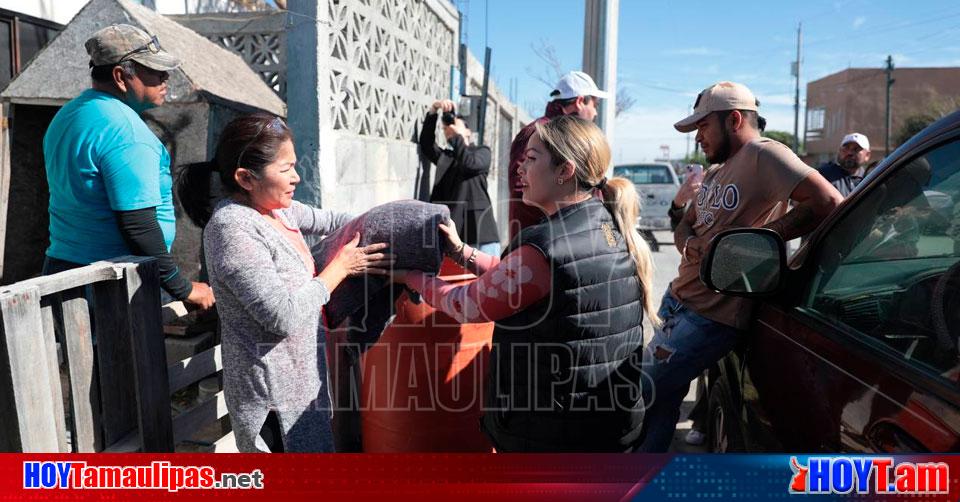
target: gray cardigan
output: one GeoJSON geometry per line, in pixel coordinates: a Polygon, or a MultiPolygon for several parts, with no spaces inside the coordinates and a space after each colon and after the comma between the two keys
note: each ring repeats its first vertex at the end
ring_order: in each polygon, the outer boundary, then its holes
{"type": "MultiPolygon", "coordinates": [[[[255,210],[228,198],[219,202],[203,233],[206,259],[221,324],[224,383],[224,392],[238,448],[242,452],[268,451],[258,434],[269,412],[276,411],[283,433],[284,449],[289,452],[333,452],[330,422],[331,410],[326,378],[326,363],[321,308],[329,299],[329,293],[322,282],[311,277],[300,255],[287,239],[255,210]]],[[[280,212],[290,228],[299,228],[304,235],[326,235],[350,220],[348,214],[313,208],[295,201],[292,206],[280,212]]]]}

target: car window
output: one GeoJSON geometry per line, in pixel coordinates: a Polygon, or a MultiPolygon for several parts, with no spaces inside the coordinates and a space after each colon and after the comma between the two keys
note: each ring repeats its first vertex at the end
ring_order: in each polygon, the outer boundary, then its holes
{"type": "Polygon", "coordinates": [[[657,165],[634,165],[632,166],[618,166],[614,168],[614,176],[624,177],[636,184],[674,184],[673,179],[670,174],[669,167],[657,165]]]}
{"type": "Polygon", "coordinates": [[[940,375],[954,383],[958,383],[958,338],[960,334],[960,139],[943,145],[900,165],[881,183],[872,187],[828,234],[816,256],[817,270],[805,300],[805,308],[851,329],[867,343],[878,343],[890,348],[923,371],[940,375]]]}

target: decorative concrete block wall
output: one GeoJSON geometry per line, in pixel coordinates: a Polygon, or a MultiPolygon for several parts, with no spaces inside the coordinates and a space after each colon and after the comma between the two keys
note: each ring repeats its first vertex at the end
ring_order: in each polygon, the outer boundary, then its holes
{"type": "MultiPolygon", "coordinates": [[[[212,19],[202,16],[173,16],[176,20],[240,55],[287,103],[292,127],[307,136],[318,122],[318,144],[298,142],[299,166],[308,189],[297,193],[301,199],[325,207],[359,213],[379,203],[406,198],[426,198],[432,185],[434,167],[421,161],[416,143],[425,113],[432,101],[459,95],[458,12],[447,0],[323,0],[309,6],[310,15],[304,15],[291,6],[291,12],[231,14],[231,19],[212,19]],[[288,95],[287,85],[289,78],[314,78],[312,63],[316,61],[316,88],[301,88],[288,95]],[[316,23],[316,33],[303,36],[297,31],[306,23],[316,23]],[[304,117],[299,111],[318,106],[316,116],[304,117]]],[[[493,148],[493,163],[488,186],[502,234],[506,236],[506,206],[504,201],[508,193],[505,174],[510,144],[518,129],[530,120],[490,82],[485,143],[493,148]]],[[[483,64],[470,54],[467,65],[467,94],[480,95],[483,78],[483,64]]]]}
{"type": "MultiPolygon", "coordinates": [[[[459,81],[451,78],[451,70],[458,66],[458,13],[447,0],[327,0],[330,26],[327,65],[320,74],[329,78],[329,131],[334,144],[332,159],[324,154],[322,140],[320,158],[322,202],[324,206],[361,211],[390,199],[423,197],[432,184],[434,166],[424,165],[418,154],[416,142],[425,113],[433,101],[459,94],[459,81]],[[336,167],[331,170],[325,160],[336,167]]],[[[491,82],[488,102],[485,143],[492,147],[494,162],[487,182],[502,235],[506,236],[506,209],[497,202],[505,195],[507,151],[521,121],[517,106],[509,102],[491,82]]],[[[468,94],[480,95],[483,78],[483,65],[470,55],[467,62],[468,94]]]]}

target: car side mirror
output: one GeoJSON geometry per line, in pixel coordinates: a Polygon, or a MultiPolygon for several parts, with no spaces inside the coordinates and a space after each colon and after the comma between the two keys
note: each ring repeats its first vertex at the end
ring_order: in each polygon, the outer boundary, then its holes
{"type": "Polygon", "coordinates": [[[766,296],[776,293],[779,289],[786,270],[786,259],[785,244],[780,235],[770,229],[756,228],[742,228],[720,232],[711,240],[706,258],[701,262],[700,279],[711,290],[734,296],[766,296]]]}

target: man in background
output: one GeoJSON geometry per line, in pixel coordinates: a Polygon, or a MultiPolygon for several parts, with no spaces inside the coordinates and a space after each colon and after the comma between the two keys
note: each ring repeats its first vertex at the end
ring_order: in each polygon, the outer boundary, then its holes
{"type": "Polygon", "coordinates": [[[134,26],[119,24],[100,29],[84,44],[90,59],[92,86],[59,110],[44,136],[43,149],[49,190],[50,238],[43,269],[45,275],[124,255],[152,256],[158,261],[162,289],[173,299],[182,300],[205,309],[211,307],[215,301],[212,289],[206,283],[189,281],[173,260],[169,250],[176,235],[169,152],[141,118],[140,113],[163,103],[170,71],[181,65],[178,59],[162,49],[157,38],[134,26]]]}
{"type": "Polygon", "coordinates": [[[868,163],[871,155],[869,139],[861,133],[851,133],[844,137],[839,148],[836,160],[825,163],[818,168],[818,172],[840,192],[846,198],[862,180],[865,174],[865,167],[868,163]]]}
{"type": "Polygon", "coordinates": [[[450,210],[450,216],[462,238],[463,242],[487,254],[500,256],[500,242],[488,192],[487,181],[491,163],[490,147],[473,145],[470,141],[472,133],[466,126],[462,117],[455,113],[455,104],[448,99],[434,102],[423,122],[419,140],[420,149],[425,157],[437,166],[437,177],[430,198],[430,202],[446,205],[450,210]],[[443,131],[447,144],[447,149],[436,146],[435,135],[438,118],[442,113],[443,131]]]}
{"type": "Polygon", "coordinates": [[[586,73],[579,71],[571,71],[562,77],[550,95],[551,101],[547,104],[544,115],[523,127],[514,138],[510,150],[508,173],[508,182],[510,189],[509,216],[509,231],[511,239],[524,227],[537,223],[545,214],[538,208],[523,204],[517,169],[524,162],[527,143],[534,132],[537,123],[541,123],[562,115],[576,115],[585,120],[593,121],[597,115],[598,99],[609,99],[609,93],[599,89],[593,79],[586,73]]]}

